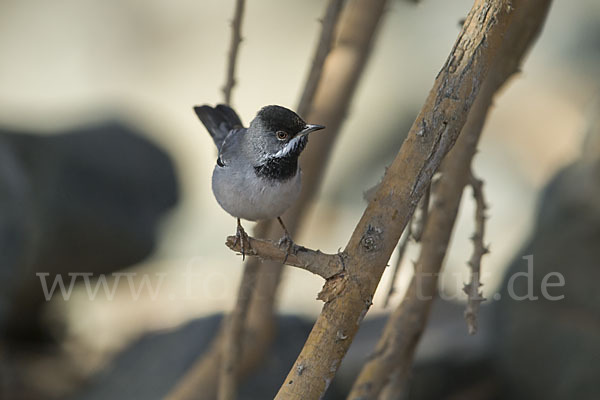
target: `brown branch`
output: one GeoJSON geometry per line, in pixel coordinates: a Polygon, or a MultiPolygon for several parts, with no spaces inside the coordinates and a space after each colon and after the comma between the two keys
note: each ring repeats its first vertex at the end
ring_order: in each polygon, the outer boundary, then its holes
{"type": "Polygon", "coordinates": [[[464,286],[463,290],[468,296],[467,306],[464,315],[467,322],[468,330],[469,334],[474,335],[477,331],[477,315],[480,303],[486,300],[478,289],[482,286],[480,279],[481,261],[483,256],[490,251],[484,245],[485,222],[486,218],[485,214],[486,206],[483,190],[483,182],[471,174],[469,183],[473,190],[473,195],[476,204],[475,217],[475,232],[472,237],[474,248],[472,256],[468,263],[471,273],[471,278],[469,283],[464,286]]]}
{"type": "Polygon", "coordinates": [[[502,59],[498,58],[510,24],[515,21],[513,4],[526,5],[526,1],[476,0],[449,58],[436,78],[433,88],[393,163],[387,171],[374,199],[369,203],[346,248],[346,271],[338,284],[341,289],[326,302],[303,349],[280,389],[276,399],[315,399],[322,396],[338,368],[358,329],[360,323],[372,303],[373,295],[390,256],[405,226],[443,159],[455,142],[478,95],[492,67],[502,59]]]}
{"type": "Polygon", "coordinates": [[[224,101],[226,104],[230,104],[232,91],[235,85],[236,85],[235,72],[237,61],[239,46],[242,40],[241,33],[242,20],[245,4],[245,0],[236,0],[236,4],[233,19],[231,23],[232,29],[232,33],[228,57],[226,81],[222,89],[224,97],[224,101]]]}
{"type": "Polygon", "coordinates": [[[514,18],[505,35],[503,46],[498,53],[498,61],[483,84],[481,92],[472,108],[457,144],[444,162],[442,178],[435,187],[434,201],[423,236],[421,252],[417,262],[415,275],[410,284],[404,299],[390,317],[373,356],[368,360],[355,383],[349,398],[374,399],[399,399],[406,392],[408,378],[417,343],[425,327],[431,306],[437,291],[438,277],[451,235],[464,188],[469,182],[471,160],[476,151],[477,142],[494,95],[501,86],[517,69],[525,53],[532,43],[543,24],[550,0],[535,0],[516,10],[514,18]]]}
{"type": "Polygon", "coordinates": [[[308,114],[311,103],[312,104],[322,73],[324,63],[331,50],[336,27],[343,6],[344,0],[330,0],[327,6],[326,12],[322,20],[322,27],[317,47],[314,55],[313,60],[297,109],[298,114],[302,116],[308,114]]]}
{"type": "MultiPolygon", "coordinates": [[[[327,254],[317,250],[313,250],[293,244],[288,256],[287,251],[287,245],[281,246],[273,241],[257,239],[251,237],[247,237],[249,249],[245,249],[247,256],[256,256],[263,260],[283,262],[287,254],[287,257],[286,264],[306,270],[322,277],[328,279],[344,271],[343,259],[340,254],[327,254]]],[[[241,252],[241,247],[235,236],[228,236],[226,244],[231,250],[241,252]]]]}

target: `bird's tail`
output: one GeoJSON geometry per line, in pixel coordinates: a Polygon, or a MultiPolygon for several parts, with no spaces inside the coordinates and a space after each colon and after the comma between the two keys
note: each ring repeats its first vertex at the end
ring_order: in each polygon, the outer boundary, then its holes
{"type": "Polygon", "coordinates": [[[197,106],[193,108],[199,118],[207,129],[216,144],[217,148],[220,148],[225,138],[232,129],[241,128],[242,124],[240,119],[234,110],[230,107],[224,104],[220,104],[213,108],[213,107],[207,105],[197,106]]]}

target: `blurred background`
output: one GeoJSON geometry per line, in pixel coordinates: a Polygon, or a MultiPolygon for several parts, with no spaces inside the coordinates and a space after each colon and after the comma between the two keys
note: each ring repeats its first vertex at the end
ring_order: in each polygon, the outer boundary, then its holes
{"type": "MultiPolygon", "coordinates": [[[[195,105],[221,103],[233,1],[200,0],[165,1],[7,0],[0,2],[0,311],[0,329],[4,334],[1,398],[64,398],[107,369],[116,357],[145,335],[172,333],[196,319],[232,309],[241,271],[241,258],[224,247],[225,236],[235,233],[235,220],[218,206],[209,187],[217,149],[191,109],[195,105]],[[60,273],[68,290],[74,273],[81,273],[66,300],[59,289],[49,302],[43,297],[60,273]],[[106,274],[106,286],[98,285],[98,274],[106,274]],[[82,277],[94,274],[87,286],[82,277]]],[[[493,304],[512,260],[523,271],[528,242],[539,225],[541,193],[584,193],[569,213],[570,222],[596,223],[593,199],[600,184],[596,170],[564,177],[573,187],[542,190],[562,168],[580,161],[583,148],[591,149],[589,159],[600,156],[596,143],[584,147],[585,136],[598,128],[600,76],[600,3],[594,0],[554,3],[544,30],[519,74],[502,90],[488,119],[475,164],[477,175],[484,179],[490,214],[486,239],[493,251],[483,259],[483,293],[493,304]]],[[[467,0],[410,2],[392,1],[325,175],[324,184],[295,242],[330,253],[344,247],[365,206],[363,192],[377,183],[400,146],[460,30],[460,23],[473,3],[467,0]]],[[[233,105],[246,124],[264,104],[296,107],[319,31],[318,19],[326,6],[321,1],[264,0],[247,2],[233,105]]],[[[453,313],[451,334],[428,337],[427,356],[450,340],[484,342],[490,334],[484,322],[479,338],[467,338],[462,316],[462,283],[468,281],[466,262],[470,256],[473,206],[466,195],[439,287],[453,313]]],[[[323,304],[315,299],[323,281],[303,271],[287,269],[280,292],[279,313],[299,316],[308,322],[317,316],[323,304]]],[[[411,246],[392,303],[397,305],[418,253],[411,246]]],[[[390,284],[387,270],[368,318],[374,319],[390,310],[383,308],[383,289],[390,284]]],[[[366,344],[356,363],[370,350],[366,344]]],[[[561,226],[549,224],[549,229],[561,231],[561,226]]],[[[590,328],[599,332],[596,318],[590,328]]]]}

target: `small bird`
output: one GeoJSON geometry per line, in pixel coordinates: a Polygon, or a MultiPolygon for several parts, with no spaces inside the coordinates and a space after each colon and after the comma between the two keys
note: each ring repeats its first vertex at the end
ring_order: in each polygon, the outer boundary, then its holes
{"type": "Polygon", "coordinates": [[[326,128],[321,125],[308,124],[292,110],[276,105],[269,105],[262,108],[251,122],[248,128],[244,128],[239,117],[233,109],[226,105],[220,104],[215,107],[204,105],[194,107],[195,112],[208,131],[218,149],[218,155],[212,177],[212,190],[217,201],[224,210],[237,219],[236,242],[240,242],[242,256],[245,257],[244,230],[239,219],[254,221],[277,218],[284,231],[284,236],[280,243],[288,242],[288,249],[284,262],[287,260],[293,242],[280,216],[294,203],[301,191],[301,172],[298,162],[298,157],[306,146],[309,133],[326,128]]]}

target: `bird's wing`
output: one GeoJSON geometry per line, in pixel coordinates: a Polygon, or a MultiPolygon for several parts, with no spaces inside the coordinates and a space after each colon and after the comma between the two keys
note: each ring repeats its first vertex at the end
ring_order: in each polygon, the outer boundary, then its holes
{"type": "Polygon", "coordinates": [[[248,128],[239,128],[237,129],[232,129],[223,140],[221,145],[219,149],[219,156],[218,154],[217,164],[222,167],[230,164],[236,148],[239,149],[239,142],[245,133],[248,128]]]}
{"type": "Polygon", "coordinates": [[[235,111],[227,105],[220,104],[213,108],[213,107],[207,105],[197,106],[193,108],[199,118],[207,129],[218,149],[220,149],[226,137],[234,130],[238,130],[243,127],[241,121],[235,111]]]}

